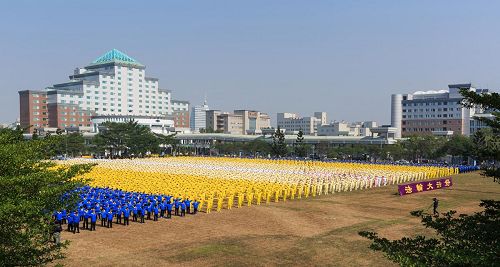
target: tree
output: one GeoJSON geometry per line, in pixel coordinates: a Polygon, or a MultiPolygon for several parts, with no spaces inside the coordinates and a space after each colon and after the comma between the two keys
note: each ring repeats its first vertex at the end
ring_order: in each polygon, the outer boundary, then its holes
{"type": "Polygon", "coordinates": [[[410,214],[416,217],[420,217],[423,225],[427,228],[434,229],[436,237],[427,237],[420,235],[413,237],[405,237],[399,240],[390,240],[379,237],[375,232],[361,231],[360,235],[373,241],[370,248],[377,251],[382,251],[391,260],[403,266],[497,266],[499,261],[500,241],[500,235],[498,229],[500,229],[500,201],[488,200],[483,200],[480,205],[485,210],[469,215],[462,214],[455,217],[456,211],[451,211],[435,217],[422,211],[415,211],[410,214]]]}
{"type": "Polygon", "coordinates": [[[117,155],[126,156],[144,154],[149,151],[156,151],[158,147],[158,140],[147,126],[140,125],[135,121],[130,121],[126,123],[107,122],[103,124],[103,129],[94,137],[93,141],[96,152],[100,153],[109,152],[112,157],[117,155]]]}
{"type": "Polygon", "coordinates": [[[473,145],[470,138],[462,135],[453,135],[441,148],[443,154],[451,155],[453,157],[459,157],[460,159],[460,164],[470,156],[472,156],[473,145]]]}
{"type": "Polygon", "coordinates": [[[402,141],[402,145],[408,158],[418,162],[424,159],[436,159],[444,155],[442,148],[446,141],[447,140],[443,138],[430,135],[415,135],[410,137],[406,140],[402,141]]]}
{"type": "Polygon", "coordinates": [[[489,177],[493,177],[494,181],[498,181],[500,184],[500,167],[498,163],[500,160],[500,94],[495,92],[491,93],[477,93],[466,88],[461,88],[460,92],[464,98],[461,103],[466,107],[473,108],[477,107],[491,112],[494,117],[492,119],[488,118],[474,118],[481,121],[482,121],[491,127],[492,132],[488,137],[488,142],[491,146],[489,147],[481,146],[477,148],[482,156],[486,156],[488,160],[492,161],[492,164],[482,165],[483,169],[483,175],[489,177]]]}
{"type": "Polygon", "coordinates": [[[66,148],[66,153],[72,156],[73,157],[77,156],[81,156],[85,151],[85,140],[82,134],[80,133],[71,133],[66,135],[65,134],[64,140],[66,148]]]}
{"type": "Polygon", "coordinates": [[[60,246],[50,243],[51,217],[53,211],[64,209],[74,210],[77,197],[72,191],[86,182],[77,177],[90,170],[91,165],[74,165],[70,167],[54,168],[54,163],[45,160],[48,140],[42,139],[25,141],[19,138],[19,133],[15,130],[4,129],[0,131],[0,219],[2,227],[0,227],[0,266],[20,266],[45,264],[63,256],[62,249],[67,245],[67,241],[60,246]],[[61,201],[65,194],[65,202],[61,201]]]}
{"type": "Polygon", "coordinates": [[[328,154],[329,148],[329,143],[325,141],[320,141],[319,143],[315,145],[315,150],[316,154],[324,156],[328,154]]]}
{"type": "Polygon", "coordinates": [[[297,136],[294,148],[296,156],[301,157],[306,157],[308,148],[306,144],[304,142],[303,131],[301,130],[298,131],[297,136]]]}
{"type": "Polygon", "coordinates": [[[175,139],[176,133],[168,135],[158,134],[153,134],[156,136],[158,144],[161,146],[161,152],[168,154],[175,154],[176,151],[179,143],[179,140],[175,139]]]}
{"type": "Polygon", "coordinates": [[[257,156],[257,152],[261,155],[266,155],[270,153],[271,153],[271,145],[267,142],[261,139],[257,138],[247,143],[244,147],[245,152],[252,154],[254,157],[257,156]]]}
{"type": "Polygon", "coordinates": [[[403,147],[401,143],[399,141],[398,143],[391,145],[385,145],[383,148],[385,154],[392,160],[398,160],[405,159],[405,152],[403,147]]]}
{"type": "Polygon", "coordinates": [[[283,157],[287,155],[288,151],[287,146],[285,142],[285,136],[283,132],[280,128],[279,126],[278,126],[276,131],[273,133],[272,137],[273,141],[272,146],[272,151],[274,155],[275,156],[279,157],[283,157]]]}

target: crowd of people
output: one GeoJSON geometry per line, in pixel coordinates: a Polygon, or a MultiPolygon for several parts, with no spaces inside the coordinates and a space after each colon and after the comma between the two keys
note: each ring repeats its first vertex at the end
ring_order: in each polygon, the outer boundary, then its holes
{"type": "Polygon", "coordinates": [[[147,220],[156,221],[162,218],[170,219],[174,216],[182,217],[202,210],[207,213],[247,205],[284,201],[312,196],[372,188],[414,181],[444,177],[459,173],[477,170],[475,166],[445,166],[437,164],[389,164],[348,161],[310,161],[279,159],[262,159],[177,157],[175,158],[158,158],[131,160],[105,160],[77,159],[65,162],[65,164],[98,163],[85,177],[90,179],[90,184],[77,190],[80,200],[76,209],[58,211],[54,213],[54,219],[61,225],[67,224],[67,230],[76,233],[83,229],[95,231],[97,226],[112,228],[113,224],[128,225],[132,222],[143,223],[147,220]]]}
{"type": "Polygon", "coordinates": [[[200,203],[196,200],[176,198],[168,195],[150,194],[134,192],[128,192],[116,189],[85,186],[78,189],[75,193],[79,195],[80,199],[75,210],[63,210],[54,212],[53,217],[57,226],[67,224],[67,231],[74,233],[79,233],[81,228],[95,232],[97,222],[100,221],[100,227],[113,228],[113,223],[126,226],[130,224],[130,219],[134,222],[143,223],[147,220],[157,221],[161,218],[170,219],[174,216],[184,217],[187,214],[196,214],[200,203]]]}

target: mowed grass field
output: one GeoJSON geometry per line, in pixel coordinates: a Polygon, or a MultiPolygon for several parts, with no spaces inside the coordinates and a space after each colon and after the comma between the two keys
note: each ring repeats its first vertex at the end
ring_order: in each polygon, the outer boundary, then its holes
{"type": "Polygon", "coordinates": [[[386,237],[393,239],[422,233],[429,234],[417,218],[410,216],[409,211],[422,209],[431,211],[432,198],[437,197],[440,201],[440,211],[456,210],[460,213],[470,213],[480,210],[478,204],[481,199],[500,199],[500,185],[475,173],[453,175],[453,188],[438,190],[400,197],[395,185],[367,190],[338,193],[305,199],[299,199],[265,205],[237,208],[208,214],[202,213],[181,218],[175,217],[171,220],[160,219],[158,222],[148,221],[144,224],[132,222],[130,226],[115,225],[112,229],[103,228],[98,225],[95,232],[84,230],[79,234],[63,232],[62,240],[72,240],[67,253],[67,258],[59,262],[67,266],[273,266],[396,266],[380,253],[371,251],[368,247],[371,242],[357,235],[360,230],[374,230],[386,237]]]}

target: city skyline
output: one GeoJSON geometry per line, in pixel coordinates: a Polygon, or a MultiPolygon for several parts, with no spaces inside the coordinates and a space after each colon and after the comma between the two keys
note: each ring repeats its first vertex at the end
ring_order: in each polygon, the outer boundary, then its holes
{"type": "Polygon", "coordinates": [[[435,3],[431,2],[395,3],[381,2],[374,4],[316,2],[312,5],[296,1],[284,1],[241,3],[223,1],[193,5],[171,2],[150,2],[147,9],[140,3],[123,1],[121,5],[104,4],[100,2],[72,3],[61,5],[59,0],[45,3],[20,1],[3,5],[0,12],[0,30],[5,41],[0,43],[3,63],[0,69],[2,84],[0,91],[0,122],[9,123],[19,118],[19,102],[17,92],[21,90],[39,90],[58,82],[66,82],[68,70],[87,65],[97,56],[113,48],[119,49],[148,66],[151,75],[160,79],[164,88],[176,91],[176,98],[188,100],[192,106],[202,104],[205,94],[211,107],[222,110],[253,109],[268,113],[276,124],[276,112],[294,112],[304,116],[318,110],[327,112],[330,120],[345,120],[350,121],[373,120],[383,124],[390,123],[390,95],[396,93],[447,89],[447,84],[472,82],[478,88],[489,88],[495,90],[500,86],[500,82],[495,80],[497,69],[494,63],[500,59],[494,52],[500,41],[493,33],[499,24],[495,11],[496,2],[485,5],[462,2],[435,3]],[[76,20],[72,18],[91,13],[92,20],[76,20]],[[123,15],[133,12],[136,19],[120,21],[123,15]],[[108,12],[96,12],[95,5],[108,12]],[[103,21],[109,21],[109,26],[103,27],[103,21]],[[453,12],[455,16],[442,16],[453,12]]]}

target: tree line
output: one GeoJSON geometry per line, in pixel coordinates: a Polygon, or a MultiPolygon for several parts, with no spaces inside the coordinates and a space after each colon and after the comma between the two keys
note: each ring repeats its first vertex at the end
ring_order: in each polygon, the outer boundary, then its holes
{"type": "MultiPolygon", "coordinates": [[[[168,135],[155,134],[147,127],[132,121],[125,123],[108,122],[102,125],[98,134],[90,139],[85,139],[81,133],[73,133],[63,134],[59,132],[53,135],[47,134],[43,139],[49,140],[51,145],[46,149],[48,154],[73,156],[90,155],[114,157],[141,157],[150,154],[166,155],[175,153],[185,155],[216,155],[262,157],[295,157],[304,158],[308,157],[347,160],[361,160],[375,162],[405,160],[415,162],[437,161],[444,156],[448,155],[452,157],[452,163],[462,163],[472,158],[482,162],[495,157],[500,152],[493,129],[482,129],[470,137],[455,135],[448,138],[428,135],[419,135],[411,136],[392,145],[358,144],[349,144],[338,146],[333,146],[327,142],[312,144],[305,143],[303,132],[299,131],[293,144],[285,144],[285,136],[279,127],[268,141],[263,137],[246,142],[216,142],[207,147],[199,149],[192,145],[180,145],[174,134],[168,135]]],[[[35,131],[33,135],[34,140],[41,138],[35,131]]]]}

